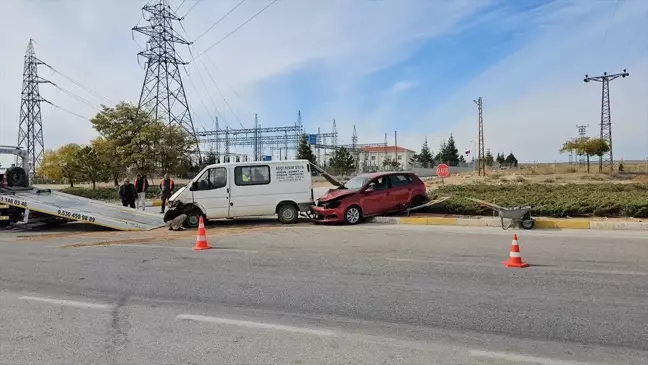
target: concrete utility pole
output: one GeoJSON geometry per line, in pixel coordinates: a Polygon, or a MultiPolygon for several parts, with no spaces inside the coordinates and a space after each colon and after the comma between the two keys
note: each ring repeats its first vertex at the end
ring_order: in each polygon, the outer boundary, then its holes
{"type": "Polygon", "coordinates": [[[483,102],[481,96],[477,100],[473,100],[478,107],[478,141],[477,152],[478,176],[486,176],[486,165],[484,149],[483,119],[483,102]]]}
{"type": "Polygon", "coordinates": [[[609,153],[603,155],[600,159],[600,163],[602,166],[604,162],[610,166],[610,170],[614,171],[613,148],[612,141],[611,116],[609,90],[609,82],[620,77],[624,78],[630,75],[625,68],[622,73],[620,73],[609,75],[605,71],[603,75],[591,77],[586,74],[584,80],[587,83],[591,81],[602,82],[601,120],[600,129],[600,138],[604,139],[608,144],[610,149],[609,153]]]}

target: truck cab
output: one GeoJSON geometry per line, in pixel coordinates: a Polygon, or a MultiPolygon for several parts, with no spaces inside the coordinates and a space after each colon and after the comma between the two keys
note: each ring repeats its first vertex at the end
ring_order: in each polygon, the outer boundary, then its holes
{"type": "Polygon", "coordinates": [[[201,215],[206,220],[227,218],[276,215],[282,223],[297,223],[300,212],[307,213],[313,201],[312,175],[310,162],[306,160],[284,160],[282,161],[263,161],[214,164],[206,167],[192,179],[188,185],[178,190],[169,200],[170,210],[165,214],[164,221],[169,221],[181,214],[187,214],[184,224],[189,228],[197,227],[201,215]]]}

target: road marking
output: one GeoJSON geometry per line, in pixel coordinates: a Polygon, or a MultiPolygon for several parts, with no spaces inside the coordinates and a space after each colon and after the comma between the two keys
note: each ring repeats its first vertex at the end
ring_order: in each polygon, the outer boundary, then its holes
{"type": "Polygon", "coordinates": [[[74,301],[57,299],[38,297],[26,296],[22,296],[18,298],[18,299],[35,301],[65,306],[94,309],[110,309],[113,307],[112,305],[91,303],[74,301]]]}
{"type": "Polygon", "coordinates": [[[329,337],[338,335],[335,332],[327,330],[320,330],[298,327],[289,326],[257,322],[237,320],[225,318],[186,314],[180,314],[175,318],[179,320],[187,320],[212,323],[233,325],[250,328],[255,328],[275,330],[291,332],[329,337]]]}
{"type": "MultiPolygon", "coordinates": [[[[621,271],[609,269],[586,269],[570,268],[546,266],[533,266],[533,263],[529,263],[530,267],[537,270],[554,271],[600,274],[621,275],[648,276],[648,272],[630,271],[621,271]]],[[[467,261],[459,262],[461,261],[437,260],[418,259],[398,258],[385,258],[389,261],[423,263],[430,263],[454,265],[482,266],[487,267],[503,267],[502,265],[493,263],[486,263],[467,261]]]]}
{"type": "Polygon", "coordinates": [[[485,357],[487,358],[504,360],[516,362],[522,362],[546,365],[583,365],[588,363],[579,362],[567,361],[557,359],[543,358],[538,357],[521,355],[510,353],[500,352],[496,352],[477,350],[469,350],[469,355],[476,357],[485,357]]]}

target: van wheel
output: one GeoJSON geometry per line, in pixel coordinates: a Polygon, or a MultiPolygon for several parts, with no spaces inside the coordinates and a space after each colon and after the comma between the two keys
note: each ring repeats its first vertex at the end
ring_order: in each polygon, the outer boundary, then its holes
{"type": "Polygon", "coordinates": [[[293,224],[297,222],[299,215],[299,211],[294,205],[290,204],[285,204],[279,207],[278,213],[278,217],[281,223],[286,224],[293,224]]]}
{"type": "Polygon", "coordinates": [[[344,222],[347,224],[353,225],[359,223],[362,219],[362,213],[360,208],[356,205],[352,205],[345,210],[344,217],[344,222]]]}
{"type": "Polygon", "coordinates": [[[183,224],[186,228],[197,228],[199,224],[200,217],[202,213],[198,208],[192,207],[194,208],[189,208],[184,211],[184,212],[187,216],[183,224]]]}

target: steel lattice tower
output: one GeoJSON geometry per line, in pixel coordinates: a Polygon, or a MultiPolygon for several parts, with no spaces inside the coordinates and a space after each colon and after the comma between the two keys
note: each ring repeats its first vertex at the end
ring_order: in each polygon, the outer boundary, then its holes
{"type": "MultiPolygon", "coordinates": [[[[577,125],[578,135],[578,139],[581,140],[586,137],[586,130],[588,126],[589,125],[577,125]]],[[[578,163],[579,165],[583,165],[585,164],[585,160],[584,155],[580,154],[578,154],[578,163]]]]}
{"type": "Polygon", "coordinates": [[[40,96],[39,87],[40,83],[52,83],[38,76],[38,65],[45,64],[37,58],[36,58],[32,40],[30,38],[24,60],[23,84],[21,95],[21,104],[19,124],[18,146],[25,148],[28,152],[29,165],[29,169],[28,173],[33,176],[40,162],[44,152],[44,140],[42,126],[42,119],[40,102],[48,102],[40,96]]]}
{"type": "Polygon", "coordinates": [[[483,105],[482,98],[480,97],[476,100],[477,101],[473,100],[478,107],[478,144],[477,150],[478,176],[486,176],[486,165],[484,149],[484,143],[483,120],[483,105]]]}
{"type": "Polygon", "coordinates": [[[602,88],[601,111],[600,138],[604,139],[608,143],[610,151],[602,156],[600,160],[601,167],[604,163],[610,166],[611,171],[614,171],[613,149],[612,140],[611,117],[609,90],[609,82],[620,77],[626,78],[630,74],[624,69],[622,73],[608,75],[605,71],[602,76],[589,77],[586,73],[584,80],[586,83],[591,81],[602,82],[602,88]]]}
{"type": "Polygon", "coordinates": [[[194,127],[185,92],[180,72],[179,65],[186,65],[177,53],[175,48],[176,44],[191,45],[174,30],[173,23],[182,21],[172,10],[167,0],[159,0],[154,4],[147,5],[142,8],[144,12],[149,13],[149,17],[143,17],[150,25],[133,27],[132,30],[149,36],[146,48],[137,55],[146,58],[146,74],[144,79],[138,104],[138,108],[152,116],[156,120],[161,120],[171,124],[175,124],[183,128],[189,135],[198,140],[194,127]]]}

